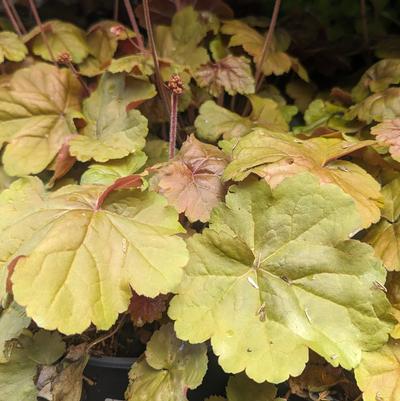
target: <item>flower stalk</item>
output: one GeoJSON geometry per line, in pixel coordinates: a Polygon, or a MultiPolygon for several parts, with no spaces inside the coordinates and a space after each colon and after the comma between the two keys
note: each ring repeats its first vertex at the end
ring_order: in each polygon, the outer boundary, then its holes
{"type": "Polygon", "coordinates": [[[173,74],[168,82],[168,87],[171,92],[170,122],[169,141],[169,159],[174,158],[175,154],[177,133],[177,129],[178,125],[177,121],[178,117],[178,108],[179,96],[182,95],[184,88],[183,82],[179,75],[173,74]]]}
{"type": "Polygon", "coordinates": [[[135,33],[139,48],[142,54],[145,52],[145,48],[142,35],[141,35],[135,16],[130,0],[124,0],[124,4],[127,11],[130,22],[135,33]]]}

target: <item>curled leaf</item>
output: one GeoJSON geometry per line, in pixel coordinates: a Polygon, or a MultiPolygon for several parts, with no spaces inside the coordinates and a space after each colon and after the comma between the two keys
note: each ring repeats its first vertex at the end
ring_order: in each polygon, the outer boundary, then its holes
{"type": "Polygon", "coordinates": [[[389,151],[394,160],[400,161],[400,118],[396,118],[389,120],[385,120],[371,128],[371,134],[376,136],[377,141],[389,147],[389,151]]]}
{"type": "Polygon", "coordinates": [[[224,178],[239,181],[253,173],[265,178],[273,188],[285,178],[305,171],[309,171],[318,177],[322,183],[333,183],[339,186],[353,198],[363,219],[363,226],[367,227],[379,220],[382,203],[382,197],[380,193],[380,186],[377,181],[359,166],[349,161],[336,160],[344,156],[373,143],[372,141],[349,142],[336,138],[314,138],[306,140],[300,140],[289,135],[258,129],[239,140],[233,150],[231,156],[232,160],[224,172],[224,178]]]}

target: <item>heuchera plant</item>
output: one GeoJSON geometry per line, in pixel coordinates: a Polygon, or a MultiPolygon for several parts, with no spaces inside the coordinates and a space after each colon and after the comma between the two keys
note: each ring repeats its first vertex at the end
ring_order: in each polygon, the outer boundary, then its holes
{"type": "Polygon", "coordinates": [[[33,0],[19,7],[6,0],[2,3],[8,19],[0,22],[0,149],[0,401],[81,401],[83,371],[91,355],[118,355],[118,342],[125,336],[145,344],[145,353],[131,366],[126,401],[187,401],[206,375],[209,355],[215,354],[222,369],[229,375],[225,394],[208,394],[208,401],[269,401],[296,396],[314,400],[400,401],[400,223],[400,37],[381,41],[389,20],[383,2],[325,5],[325,15],[302,10],[306,1],[271,3],[271,20],[258,17],[236,18],[230,6],[222,1],[144,1],[134,9],[129,1],[115,1],[114,20],[101,20],[85,29],[58,19],[43,20],[33,0]],[[321,76],[343,75],[343,67],[352,63],[355,47],[360,58],[356,73],[329,91],[318,87],[321,76]],[[353,53],[343,46],[351,21],[358,23],[353,53]],[[346,19],[335,25],[326,16],[346,9],[346,19]],[[34,24],[18,14],[29,6],[34,24]],[[368,28],[368,17],[375,14],[374,28],[368,28]],[[129,23],[119,22],[123,11],[129,23]]]}

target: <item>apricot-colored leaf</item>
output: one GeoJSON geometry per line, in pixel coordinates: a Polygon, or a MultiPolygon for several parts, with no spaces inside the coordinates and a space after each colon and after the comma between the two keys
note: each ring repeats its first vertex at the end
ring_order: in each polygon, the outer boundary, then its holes
{"type": "Polygon", "coordinates": [[[363,392],[363,401],[400,401],[400,345],[396,340],[392,340],[377,351],[363,353],[363,357],[361,363],[355,370],[355,374],[358,385],[363,392]]]}
{"type": "Polygon", "coordinates": [[[241,94],[250,94],[255,92],[255,82],[250,65],[249,60],[244,57],[236,57],[228,54],[228,56],[214,63],[209,63],[199,67],[195,73],[195,78],[199,86],[207,88],[211,95],[217,97],[225,91],[232,96],[238,93],[241,94]]]}
{"type": "Polygon", "coordinates": [[[354,200],[363,220],[362,226],[367,227],[379,220],[382,203],[382,197],[380,193],[380,186],[377,181],[359,166],[351,162],[337,159],[373,143],[372,141],[349,142],[336,138],[314,138],[306,140],[300,140],[290,135],[258,129],[239,140],[230,156],[232,160],[224,172],[224,178],[239,181],[253,173],[265,178],[273,188],[285,178],[303,171],[309,171],[318,177],[321,182],[336,184],[351,196],[354,200]]]}
{"type": "Polygon", "coordinates": [[[156,191],[163,195],[168,199],[169,203],[175,207],[177,211],[186,215],[190,221],[194,221],[199,220],[204,222],[208,221],[211,211],[223,198],[225,191],[225,186],[221,179],[223,171],[227,164],[226,158],[223,152],[213,145],[205,144],[197,140],[194,136],[190,136],[183,145],[180,151],[176,157],[158,171],[154,184],[156,191]]]}
{"type": "Polygon", "coordinates": [[[389,147],[389,151],[391,155],[395,160],[400,161],[400,118],[394,118],[396,119],[386,120],[371,128],[371,134],[376,136],[377,141],[389,147]]]}

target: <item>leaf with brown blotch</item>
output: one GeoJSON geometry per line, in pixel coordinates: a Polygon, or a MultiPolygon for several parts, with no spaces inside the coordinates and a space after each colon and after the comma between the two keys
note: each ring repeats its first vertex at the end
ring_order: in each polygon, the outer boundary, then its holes
{"type": "Polygon", "coordinates": [[[377,141],[389,147],[389,151],[391,155],[396,161],[400,161],[400,118],[396,118],[394,119],[386,120],[382,122],[371,128],[371,134],[376,136],[377,141]]]}
{"type": "Polygon", "coordinates": [[[340,158],[374,143],[374,141],[349,142],[338,138],[314,138],[306,140],[301,140],[290,135],[261,129],[257,129],[239,140],[233,150],[231,156],[232,160],[225,170],[224,175],[224,180],[232,180],[241,181],[252,173],[264,178],[273,188],[286,178],[308,170],[316,175],[322,183],[334,183],[353,198],[362,217],[364,227],[368,227],[379,220],[382,201],[379,183],[363,169],[354,163],[346,160],[336,160],[340,158]]]}
{"type": "Polygon", "coordinates": [[[249,60],[244,57],[236,57],[232,55],[228,55],[228,56],[214,63],[211,62],[200,67],[195,73],[195,79],[200,87],[206,87],[211,95],[217,97],[225,91],[232,96],[238,93],[241,94],[250,94],[255,92],[255,80],[252,74],[249,60]]]}
{"type": "Polygon", "coordinates": [[[140,327],[147,323],[151,323],[154,321],[161,319],[163,312],[166,310],[169,299],[169,295],[161,294],[154,298],[150,298],[142,295],[139,295],[135,292],[133,292],[129,309],[131,319],[135,326],[140,327]]]}
{"type": "Polygon", "coordinates": [[[204,222],[208,221],[211,211],[223,198],[226,189],[221,179],[222,174],[227,162],[226,158],[223,152],[213,145],[201,143],[192,134],[183,145],[177,157],[160,169],[154,181],[155,190],[165,196],[168,200],[180,213],[184,212],[187,218],[192,222],[198,220],[204,222]]]}

